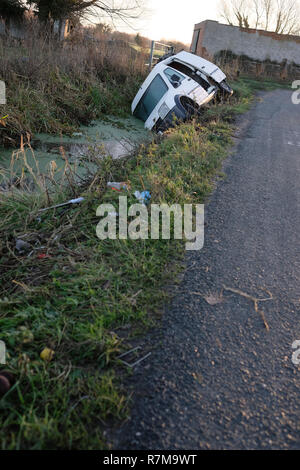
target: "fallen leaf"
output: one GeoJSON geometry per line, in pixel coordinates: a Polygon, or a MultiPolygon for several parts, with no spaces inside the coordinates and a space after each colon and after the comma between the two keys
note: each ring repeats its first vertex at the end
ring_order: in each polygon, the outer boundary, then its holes
{"type": "Polygon", "coordinates": [[[213,293],[206,296],[204,296],[204,298],[209,305],[216,305],[222,303],[224,299],[222,293],[220,294],[217,293],[213,294],[213,293]]]}
{"type": "Polygon", "coordinates": [[[55,353],[52,349],[48,348],[44,348],[40,355],[41,359],[45,361],[46,362],[50,362],[53,358],[55,353]]]}

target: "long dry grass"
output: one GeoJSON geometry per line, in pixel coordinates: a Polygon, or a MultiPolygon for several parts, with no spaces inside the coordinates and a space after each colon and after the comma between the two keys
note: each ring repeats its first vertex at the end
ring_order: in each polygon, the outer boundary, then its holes
{"type": "Polygon", "coordinates": [[[24,40],[20,41],[9,38],[0,37],[0,80],[5,81],[7,89],[7,105],[0,105],[1,116],[8,115],[5,121],[0,121],[0,144],[19,146],[20,135],[28,133],[32,135],[36,132],[61,133],[71,133],[78,125],[87,123],[103,114],[123,115],[129,112],[131,101],[146,71],[145,66],[146,59],[143,53],[136,51],[123,41],[115,41],[104,37],[100,42],[89,41],[81,37],[62,43],[41,35],[38,28],[29,31],[24,40]]]}

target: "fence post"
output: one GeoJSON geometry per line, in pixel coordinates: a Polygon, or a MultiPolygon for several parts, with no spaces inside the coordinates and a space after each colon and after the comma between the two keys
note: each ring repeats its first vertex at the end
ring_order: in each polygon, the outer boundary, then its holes
{"type": "Polygon", "coordinates": [[[149,72],[150,72],[152,68],[153,58],[155,45],[155,41],[153,40],[151,44],[150,56],[149,65],[149,72]]]}

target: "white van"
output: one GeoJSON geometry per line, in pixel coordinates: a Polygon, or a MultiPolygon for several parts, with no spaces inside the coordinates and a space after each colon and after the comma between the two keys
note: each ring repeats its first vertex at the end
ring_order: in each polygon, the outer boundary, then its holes
{"type": "Polygon", "coordinates": [[[145,127],[150,130],[163,131],[171,125],[175,117],[181,120],[185,120],[200,109],[199,107],[209,102],[218,92],[229,95],[234,93],[226,81],[226,76],[217,66],[206,60],[194,54],[183,51],[175,55],[171,55],[157,64],[153,69],[141,87],[133,101],[132,106],[132,112],[134,116],[145,122],[145,127]]]}

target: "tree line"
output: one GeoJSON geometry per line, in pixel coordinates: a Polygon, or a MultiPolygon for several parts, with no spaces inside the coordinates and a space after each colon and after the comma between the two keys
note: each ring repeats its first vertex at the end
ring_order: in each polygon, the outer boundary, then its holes
{"type": "Polygon", "coordinates": [[[227,23],[245,28],[261,29],[274,32],[279,34],[300,35],[300,0],[220,0],[220,15],[227,23]]]}

